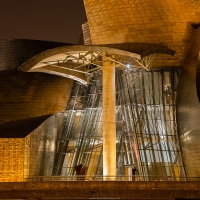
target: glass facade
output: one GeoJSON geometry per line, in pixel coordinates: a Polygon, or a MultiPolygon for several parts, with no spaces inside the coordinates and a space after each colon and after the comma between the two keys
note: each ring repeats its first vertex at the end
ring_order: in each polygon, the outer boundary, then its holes
{"type": "MultiPolygon", "coordinates": [[[[178,138],[176,120],[176,101],[178,80],[180,71],[176,69],[168,69],[149,71],[138,69],[131,70],[127,69],[120,70],[116,70],[116,120],[117,140],[115,141],[117,146],[117,175],[127,175],[127,169],[137,168],[136,177],[139,180],[184,180],[185,175],[178,138]]],[[[81,164],[87,167],[87,175],[103,175],[102,136],[102,72],[96,72],[86,87],[75,81],[71,94],[70,100],[67,106],[65,114],[65,125],[63,130],[58,137],[55,159],[52,175],[75,175],[75,166],[81,164]]]]}

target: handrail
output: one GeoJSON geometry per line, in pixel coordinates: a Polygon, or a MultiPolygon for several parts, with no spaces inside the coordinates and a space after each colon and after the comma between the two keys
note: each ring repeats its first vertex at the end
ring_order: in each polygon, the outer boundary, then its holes
{"type": "Polygon", "coordinates": [[[181,177],[163,176],[152,176],[154,175],[148,176],[141,176],[137,175],[133,176],[126,176],[122,175],[114,176],[93,175],[76,175],[72,176],[36,176],[25,178],[24,177],[24,182],[39,181],[200,181],[200,177],[181,177]]]}

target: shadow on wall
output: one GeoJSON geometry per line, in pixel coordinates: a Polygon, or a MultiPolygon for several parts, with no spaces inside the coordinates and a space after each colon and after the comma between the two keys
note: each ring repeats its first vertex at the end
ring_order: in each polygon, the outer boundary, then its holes
{"type": "Polygon", "coordinates": [[[49,49],[67,45],[63,43],[34,40],[22,40],[0,40],[0,116],[0,137],[4,138],[19,138],[24,137],[30,133],[52,114],[64,111],[72,86],[72,81],[68,79],[54,75],[39,73],[26,73],[17,71],[20,65],[37,54],[49,49]]]}

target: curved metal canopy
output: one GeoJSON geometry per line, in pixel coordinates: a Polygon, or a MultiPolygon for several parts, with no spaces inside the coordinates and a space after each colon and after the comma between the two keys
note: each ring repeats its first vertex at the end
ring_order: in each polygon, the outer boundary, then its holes
{"type": "Polygon", "coordinates": [[[132,52],[109,47],[97,46],[94,45],[90,46],[73,45],[64,46],[55,48],[48,50],[36,55],[21,65],[18,69],[19,70],[27,72],[40,72],[52,74],[76,80],[84,84],[88,84],[88,78],[92,76],[93,72],[97,71],[101,69],[103,65],[103,61],[102,57],[106,55],[106,57],[115,63],[115,66],[121,68],[125,67],[134,68],[143,68],[149,70],[153,59],[155,54],[152,54],[142,58],[141,55],[132,52]]]}

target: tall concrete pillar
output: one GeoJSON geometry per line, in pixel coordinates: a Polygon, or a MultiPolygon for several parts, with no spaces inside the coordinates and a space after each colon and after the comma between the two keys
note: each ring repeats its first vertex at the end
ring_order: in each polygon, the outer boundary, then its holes
{"type": "MultiPolygon", "coordinates": [[[[114,62],[112,62],[105,57],[103,59],[103,112],[103,175],[106,176],[116,176],[116,128],[115,109],[115,67],[114,62]]],[[[105,179],[113,180],[113,178],[109,178],[109,177],[105,179]]]]}

